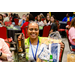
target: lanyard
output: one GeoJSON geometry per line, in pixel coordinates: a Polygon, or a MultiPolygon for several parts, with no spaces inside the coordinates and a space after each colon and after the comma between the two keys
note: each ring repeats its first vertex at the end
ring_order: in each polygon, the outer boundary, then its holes
{"type": "Polygon", "coordinates": [[[36,56],[38,48],[39,43],[39,39],[37,45],[37,46],[35,54],[35,57],[34,54],[32,46],[30,41],[30,44],[31,48],[33,56],[33,57],[35,60],[36,62],[36,56]]]}

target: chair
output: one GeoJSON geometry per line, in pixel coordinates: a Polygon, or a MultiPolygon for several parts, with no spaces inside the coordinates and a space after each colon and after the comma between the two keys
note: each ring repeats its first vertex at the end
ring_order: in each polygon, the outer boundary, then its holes
{"type": "Polygon", "coordinates": [[[62,36],[64,32],[65,35],[65,29],[63,29],[61,28],[60,30],[60,25],[58,25],[58,30],[62,36]]]}
{"type": "Polygon", "coordinates": [[[44,18],[40,19],[43,21],[46,19],[44,18]]]}
{"type": "Polygon", "coordinates": [[[2,26],[4,27],[0,27],[0,38],[2,38],[7,42],[12,42],[12,39],[11,38],[7,38],[7,30],[6,26],[2,26]]]}
{"type": "Polygon", "coordinates": [[[67,25],[69,25],[70,27],[71,23],[70,20],[69,22],[68,20],[67,25]]]}
{"type": "Polygon", "coordinates": [[[41,37],[48,37],[49,35],[49,34],[51,27],[49,24],[48,26],[44,26],[43,29],[43,36],[41,37]]]}
{"type": "Polygon", "coordinates": [[[15,19],[17,18],[14,19],[15,25],[18,25],[19,19],[15,19]]]}
{"type": "Polygon", "coordinates": [[[69,47],[71,51],[75,51],[75,49],[73,49],[71,48],[71,44],[69,40],[68,28],[67,30],[66,28],[66,33],[69,45],[69,47]]]}
{"type": "Polygon", "coordinates": [[[7,20],[4,24],[6,25],[4,26],[8,26],[12,24],[12,22],[11,21],[7,22],[7,20]]]}

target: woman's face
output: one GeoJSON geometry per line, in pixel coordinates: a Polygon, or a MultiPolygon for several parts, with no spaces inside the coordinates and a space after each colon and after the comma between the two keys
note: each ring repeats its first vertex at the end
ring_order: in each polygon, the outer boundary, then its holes
{"type": "Polygon", "coordinates": [[[39,22],[40,20],[40,16],[39,15],[37,19],[38,19],[39,22]]]}
{"type": "Polygon", "coordinates": [[[2,16],[0,14],[0,19],[2,19],[2,16]]]}
{"type": "Polygon", "coordinates": [[[28,28],[28,34],[31,39],[35,39],[38,38],[39,33],[39,29],[38,24],[34,23],[31,23],[28,28]]]}
{"type": "Polygon", "coordinates": [[[50,20],[50,16],[47,16],[47,20],[49,21],[50,20]]]}
{"type": "Polygon", "coordinates": [[[54,18],[52,16],[51,18],[51,22],[54,22],[54,18]]]}

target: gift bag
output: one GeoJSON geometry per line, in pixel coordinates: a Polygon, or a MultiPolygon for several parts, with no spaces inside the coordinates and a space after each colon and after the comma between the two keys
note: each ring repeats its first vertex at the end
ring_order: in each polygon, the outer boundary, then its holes
{"type": "Polygon", "coordinates": [[[45,45],[47,44],[42,44],[39,51],[38,52],[38,57],[43,60],[49,61],[50,57],[51,54],[53,57],[53,62],[58,62],[59,60],[60,48],[60,44],[56,43],[51,43],[53,44],[45,45]]]}

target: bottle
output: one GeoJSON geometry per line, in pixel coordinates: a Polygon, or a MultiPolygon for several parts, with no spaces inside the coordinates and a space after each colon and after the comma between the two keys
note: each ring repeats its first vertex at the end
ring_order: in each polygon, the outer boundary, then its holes
{"type": "Polygon", "coordinates": [[[18,50],[19,54],[21,52],[23,52],[23,50],[21,46],[21,41],[18,41],[18,50]]]}
{"type": "Polygon", "coordinates": [[[53,62],[53,56],[51,54],[50,57],[49,62],[53,62]]]}

